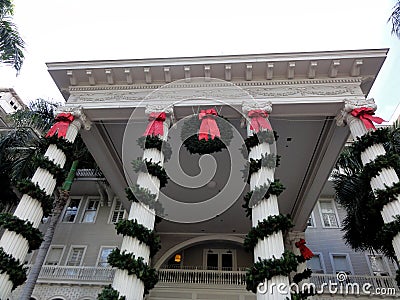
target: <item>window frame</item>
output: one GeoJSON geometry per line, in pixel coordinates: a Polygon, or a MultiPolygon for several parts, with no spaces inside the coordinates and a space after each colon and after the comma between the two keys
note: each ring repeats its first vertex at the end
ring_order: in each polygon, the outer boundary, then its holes
{"type": "MultiPolygon", "coordinates": [[[[316,228],[316,224],[315,220],[314,211],[312,211],[309,217],[309,220],[311,217],[312,225],[308,226],[308,224],[306,228],[316,228]]],[[[307,221],[308,223],[308,220],[307,221]]]]}
{"type": "Polygon", "coordinates": [[[64,208],[62,213],[62,217],[59,223],[72,224],[76,223],[77,219],[79,219],[79,215],[81,206],[82,206],[82,202],[84,201],[83,196],[70,196],[67,202],[67,203],[64,208]],[[75,221],[70,222],[68,221],[64,221],[65,213],[66,215],[67,209],[68,207],[71,202],[72,199],[78,199],[80,200],[79,204],[77,208],[76,214],[74,220],[75,221]]]}
{"type": "MultiPolygon", "coordinates": [[[[88,196],[86,199],[84,208],[80,218],[80,223],[87,224],[95,224],[97,219],[98,214],[100,207],[100,197],[96,196],[88,196]],[[98,202],[98,205],[95,211],[95,216],[94,214],[93,222],[86,222],[84,221],[85,213],[87,212],[90,201],[94,201],[93,200],[98,202]]],[[[79,207],[78,210],[79,212],[79,207]]],[[[91,211],[93,211],[92,209],[91,211]]]]}
{"type": "Polygon", "coordinates": [[[318,200],[318,207],[321,223],[322,227],[328,229],[336,229],[341,228],[341,224],[338,213],[335,200],[334,199],[326,198],[322,198],[318,200]],[[337,226],[326,226],[324,222],[322,210],[321,206],[321,202],[331,202],[334,213],[336,218],[337,224],[337,226]]]}
{"type": "MultiPolygon", "coordinates": [[[[378,256],[382,258],[382,263],[385,265],[383,266],[387,269],[385,270],[388,274],[388,276],[392,276],[392,274],[388,261],[384,255],[380,254],[373,255],[371,254],[365,253],[365,255],[367,262],[368,267],[370,271],[371,276],[376,276],[378,275],[374,275],[374,272],[372,268],[371,262],[369,257],[372,256],[378,256]]],[[[382,276],[381,274],[380,276],[382,276]]]]}
{"type": "MultiPolygon", "coordinates": [[[[122,201],[119,198],[115,196],[113,200],[113,204],[112,204],[108,220],[108,224],[116,224],[112,222],[113,215],[118,201],[120,201],[122,205],[122,201]]],[[[125,219],[127,216],[127,212],[125,208],[123,208],[123,216],[122,219],[125,219]]],[[[121,206],[123,207],[123,205],[121,206]]],[[[117,221],[118,223],[118,220],[117,221]]]]}
{"type": "Polygon", "coordinates": [[[57,244],[51,244],[48,251],[47,252],[45,259],[43,263],[43,266],[60,266],[61,264],[62,259],[65,253],[66,246],[65,245],[57,244]],[[61,254],[57,265],[47,265],[46,263],[49,255],[52,248],[62,248],[61,254]]]}
{"type": "Polygon", "coordinates": [[[354,275],[354,270],[351,261],[349,253],[332,252],[334,253],[329,253],[330,258],[330,262],[331,262],[333,274],[335,274],[341,271],[337,271],[334,262],[334,256],[345,256],[348,264],[349,266],[349,270],[351,274],[348,275],[354,275]]]}
{"type": "Polygon", "coordinates": [[[101,256],[101,252],[102,254],[103,249],[110,249],[110,248],[114,250],[115,249],[118,247],[114,245],[114,246],[101,245],[100,247],[96,261],[96,267],[103,268],[111,267],[110,265],[106,266],[99,266],[101,256]]]}
{"type": "Polygon", "coordinates": [[[236,271],[237,269],[237,260],[236,249],[226,248],[204,248],[203,251],[203,269],[206,270],[207,270],[207,255],[209,250],[210,250],[214,251],[212,252],[218,254],[218,269],[214,271],[223,271],[222,268],[222,254],[223,254],[230,250],[232,255],[232,271],[236,271]]]}
{"type": "Polygon", "coordinates": [[[68,254],[65,260],[65,264],[64,265],[68,267],[75,267],[82,266],[83,261],[86,253],[87,247],[87,245],[71,245],[69,249],[68,254]],[[73,249],[74,248],[84,248],[82,255],[82,257],[79,265],[75,266],[71,266],[67,264],[69,260],[69,258],[73,249]]]}
{"type": "MultiPolygon", "coordinates": [[[[314,256],[318,256],[319,258],[323,273],[315,273],[316,274],[327,274],[326,267],[322,252],[315,252],[313,251],[314,256]]],[[[308,264],[307,267],[308,268],[309,268],[308,264]]],[[[314,269],[313,272],[314,273],[314,269]]]]}

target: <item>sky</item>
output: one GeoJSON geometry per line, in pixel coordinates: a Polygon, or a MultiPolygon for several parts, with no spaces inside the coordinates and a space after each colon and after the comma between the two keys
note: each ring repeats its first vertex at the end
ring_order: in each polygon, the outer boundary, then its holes
{"type": "Polygon", "coordinates": [[[140,1],[124,0],[105,1],[93,0],[14,0],[15,8],[14,21],[26,43],[25,62],[19,75],[10,67],[0,66],[0,87],[13,87],[26,103],[39,97],[61,103],[63,99],[47,71],[46,62],[121,59],[240,54],[363,49],[390,48],[389,54],[369,96],[374,98],[378,106],[377,114],[388,121],[400,101],[400,40],[391,34],[391,25],[387,21],[396,0],[337,0],[333,1],[311,0],[296,1],[292,0],[250,0],[246,1],[208,0],[197,1],[167,0],[140,1]]]}

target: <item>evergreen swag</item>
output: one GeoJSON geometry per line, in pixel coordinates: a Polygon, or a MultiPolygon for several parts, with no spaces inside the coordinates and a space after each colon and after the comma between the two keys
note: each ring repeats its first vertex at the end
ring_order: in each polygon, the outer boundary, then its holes
{"type": "Polygon", "coordinates": [[[379,203],[380,208],[379,211],[385,205],[395,200],[396,200],[400,193],[400,182],[396,182],[398,183],[393,184],[393,186],[389,187],[385,184],[385,189],[382,190],[380,189],[375,190],[375,193],[377,200],[376,202],[379,203]]]}
{"type": "Polygon", "coordinates": [[[294,226],[289,216],[285,216],[281,214],[278,215],[268,216],[268,218],[258,222],[257,226],[252,228],[249,232],[245,238],[244,243],[244,247],[246,251],[251,251],[257,245],[258,241],[268,237],[269,236],[280,231],[286,231],[294,226]]]}
{"type": "Polygon", "coordinates": [[[260,144],[264,143],[273,144],[278,138],[277,132],[268,130],[266,131],[261,131],[257,133],[255,133],[251,136],[245,139],[245,143],[241,149],[243,156],[247,157],[247,153],[251,150],[250,149],[260,144]]]}
{"type": "Polygon", "coordinates": [[[138,145],[143,149],[150,149],[154,148],[158,150],[163,153],[164,157],[164,160],[167,161],[171,158],[172,153],[172,149],[169,143],[161,139],[160,137],[156,136],[142,136],[144,137],[140,137],[137,141],[138,145]]]}
{"type": "Polygon", "coordinates": [[[378,234],[378,239],[380,236],[380,239],[382,242],[389,241],[391,242],[395,236],[399,233],[400,233],[400,215],[396,215],[395,217],[394,215],[394,220],[391,222],[384,224],[382,228],[378,234]]]}
{"type": "Polygon", "coordinates": [[[246,209],[245,210],[246,212],[246,216],[251,218],[251,208],[258,204],[263,198],[267,199],[271,196],[269,195],[274,195],[278,196],[283,192],[285,188],[281,182],[280,183],[279,179],[275,179],[275,181],[270,183],[269,185],[267,184],[257,187],[252,191],[251,191],[244,196],[244,201],[245,203],[241,206],[246,209]]]}
{"type": "Polygon", "coordinates": [[[160,202],[156,201],[156,195],[151,193],[147,188],[140,187],[137,183],[134,186],[126,188],[126,194],[128,199],[134,202],[140,202],[145,205],[149,207],[149,209],[154,209],[157,215],[162,215],[163,213],[163,208],[160,202]]]}
{"type": "Polygon", "coordinates": [[[72,157],[73,157],[73,143],[70,142],[64,138],[58,138],[57,135],[53,135],[55,136],[48,137],[44,137],[42,138],[44,141],[43,146],[44,146],[43,150],[47,148],[49,145],[53,144],[64,153],[67,158],[72,157]]]}
{"type": "Polygon", "coordinates": [[[144,286],[144,295],[148,294],[158,281],[158,275],[155,269],[151,268],[147,263],[145,263],[143,258],[141,257],[136,258],[133,253],[126,253],[126,251],[121,252],[120,249],[117,248],[112,251],[108,257],[108,262],[111,266],[128,272],[128,275],[135,275],[143,282],[144,286]]]}
{"type": "Polygon", "coordinates": [[[259,257],[257,262],[251,268],[247,269],[246,276],[246,289],[255,293],[257,292],[257,286],[266,280],[270,280],[272,277],[280,275],[284,276],[288,276],[292,271],[297,271],[298,261],[298,257],[293,253],[291,251],[285,250],[280,259],[276,259],[275,257],[271,259],[262,259],[259,257]]]}
{"type": "Polygon", "coordinates": [[[119,292],[114,289],[113,289],[111,285],[105,287],[100,294],[98,294],[97,300],[126,300],[126,298],[125,296],[121,296],[120,298],[119,292]]]}
{"type": "Polygon", "coordinates": [[[243,176],[242,176],[245,180],[248,173],[247,181],[248,183],[250,182],[250,178],[252,174],[257,172],[263,167],[270,168],[274,168],[279,166],[280,157],[279,155],[271,154],[267,154],[265,155],[261,155],[261,159],[254,159],[250,158],[250,162],[247,162],[247,163],[244,170],[242,170],[243,176]]]}
{"type": "Polygon", "coordinates": [[[147,229],[146,227],[142,225],[137,223],[137,220],[128,220],[124,219],[126,220],[121,220],[117,223],[115,227],[118,234],[122,234],[124,236],[128,236],[137,238],[140,242],[146,244],[150,249],[150,257],[153,257],[158,251],[161,247],[160,241],[160,237],[156,234],[154,230],[147,229]]]}
{"type": "Polygon", "coordinates": [[[23,179],[16,184],[17,189],[19,190],[21,194],[26,194],[40,202],[43,212],[43,214],[46,218],[51,212],[53,204],[52,199],[50,196],[45,193],[44,189],[41,189],[39,185],[37,183],[33,183],[31,180],[27,179],[23,179]]]}
{"type": "Polygon", "coordinates": [[[387,168],[391,168],[391,167],[396,169],[400,168],[400,156],[396,154],[385,153],[387,154],[377,156],[374,160],[366,164],[363,169],[361,175],[361,179],[369,181],[372,178],[378,175],[383,169],[387,168]]]}
{"type": "Polygon", "coordinates": [[[201,122],[199,119],[199,115],[196,114],[191,117],[185,120],[181,132],[181,138],[186,149],[192,154],[208,154],[216,152],[219,152],[229,146],[231,141],[233,137],[232,125],[230,125],[228,120],[219,115],[215,119],[221,135],[221,138],[216,137],[212,140],[210,134],[208,140],[203,139],[201,140],[198,139],[198,132],[200,128],[201,122]],[[224,119],[225,121],[221,120],[224,119]]]}
{"type": "Polygon", "coordinates": [[[375,144],[383,144],[387,142],[388,142],[389,130],[388,128],[380,128],[378,129],[367,133],[361,137],[357,137],[357,138],[350,147],[352,148],[352,152],[358,157],[369,147],[375,144]]]}
{"type": "Polygon", "coordinates": [[[293,277],[293,282],[297,284],[303,280],[306,279],[310,278],[312,274],[312,270],[308,268],[303,271],[303,272],[295,274],[293,277]]]}
{"type": "Polygon", "coordinates": [[[139,157],[138,159],[132,161],[133,170],[136,172],[150,173],[149,174],[158,178],[160,182],[160,188],[165,187],[168,181],[168,177],[164,168],[158,162],[156,163],[152,162],[152,159],[148,160],[147,159],[143,159],[139,157]]]}
{"type": "Polygon", "coordinates": [[[9,277],[9,278],[13,285],[12,289],[14,290],[17,287],[25,282],[27,278],[26,274],[27,270],[27,268],[20,264],[20,262],[10,255],[6,253],[2,247],[0,247],[0,272],[1,274],[6,273],[9,277]]]}
{"type": "Polygon", "coordinates": [[[57,182],[57,186],[58,185],[63,182],[66,176],[66,174],[64,170],[59,166],[61,165],[56,164],[45,156],[35,156],[33,159],[33,163],[35,167],[39,167],[48,171],[54,178],[57,182]]]}
{"type": "Polygon", "coordinates": [[[8,213],[0,213],[0,226],[1,226],[10,231],[12,231],[23,236],[28,242],[29,246],[29,251],[35,250],[39,248],[43,240],[42,233],[38,229],[34,228],[32,223],[28,221],[24,221],[15,216],[8,213]]]}

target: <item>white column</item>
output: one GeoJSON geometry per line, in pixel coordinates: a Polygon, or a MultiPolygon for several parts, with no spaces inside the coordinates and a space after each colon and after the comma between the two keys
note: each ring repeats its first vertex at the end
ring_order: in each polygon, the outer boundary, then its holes
{"type": "MultiPolygon", "coordinates": [[[[282,233],[281,231],[278,232],[258,241],[257,245],[254,248],[254,262],[258,262],[258,258],[264,259],[281,258],[284,251],[284,243],[282,233]]],[[[252,208],[252,225],[253,227],[257,226],[258,222],[262,221],[270,216],[279,215],[279,209],[277,197],[278,196],[272,195],[267,199],[263,198],[257,205],[252,208]]],[[[257,172],[252,174],[250,178],[250,190],[254,190],[255,188],[274,181],[274,169],[263,167],[257,172]]],[[[262,143],[250,149],[249,154],[249,159],[260,159],[262,155],[265,156],[271,153],[270,145],[267,143],[262,143]]],[[[288,296],[290,299],[290,294],[278,294],[275,287],[273,294],[268,291],[266,294],[256,293],[257,300],[285,300],[288,296]]],[[[254,109],[261,109],[267,111],[269,114],[272,110],[271,102],[263,103],[259,103],[244,104],[242,108],[245,114],[254,109]]],[[[283,283],[285,286],[287,291],[289,291],[289,279],[285,276],[275,276],[266,282],[269,288],[283,283]]],[[[248,136],[252,136],[254,132],[250,128],[250,124],[248,124],[248,136]]]]}
{"type": "MultiPolygon", "coordinates": [[[[117,269],[113,282],[112,287],[119,292],[120,296],[125,296],[127,300],[142,300],[144,293],[144,283],[135,275],[128,275],[128,271],[117,269]]],[[[155,218],[155,211],[150,209],[139,202],[133,202],[131,206],[128,218],[130,220],[136,220],[140,224],[150,230],[154,230],[155,218]]],[[[125,250],[128,253],[133,253],[136,258],[140,257],[144,258],[144,262],[150,264],[150,250],[148,246],[143,243],[140,243],[138,239],[134,237],[124,236],[121,248],[121,252],[125,250]]],[[[147,173],[140,172],[138,175],[137,183],[140,187],[149,189],[151,193],[157,195],[156,199],[158,199],[160,183],[159,179],[147,173]]],[[[156,149],[144,149],[143,159],[151,160],[155,163],[159,162],[162,167],[164,159],[162,152],[156,149]]],[[[164,133],[162,137],[163,140],[167,140],[169,125],[169,116],[163,123],[164,127],[164,133]]],[[[149,114],[156,111],[149,107],[145,112],[149,114]]],[[[167,113],[167,117],[173,111],[169,108],[168,112],[164,110],[167,113]]]]}
{"type": "MultiPolygon", "coordinates": [[[[38,228],[38,227],[43,216],[43,211],[39,201],[25,194],[24,193],[13,215],[20,219],[32,222],[34,228],[38,228]]],[[[6,253],[11,255],[22,263],[28,251],[28,241],[21,235],[6,229],[0,241],[0,247],[2,247],[6,253]]],[[[47,195],[51,195],[53,192],[56,185],[56,180],[48,171],[38,167],[31,180],[35,183],[38,183],[39,187],[45,191],[47,195]]],[[[66,161],[65,154],[54,145],[50,144],[44,156],[63,167],[66,161]]],[[[12,284],[7,274],[1,274],[0,279],[0,299],[7,299],[11,292],[12,284]]],[[[66,139],[70,142],[74,142],[82,123],[82,119],[75,119],[70,125],[67,132],[66,139]]],[[[83,115],[81,111],[77,111],[75,115],[79,116],[83,115]]]]}
{"type": "MultiPolygon", "coordinates": [[[[373,99],[367,99],[369,100],[352,101],[350,100],[345,102],[345,107],[342,112],[342,114],[338,119],[338,125],[347,124],[354,138],[361,137],[369,132],[364,125],[364,124],[359,118],[353,117],[350,113],[353,109],[361,107],[369,107],[376,110],[376,106],[373,99]]],[[[389,167],[384,169],[376,176],[371,179],[370,184],[373,191],[377,189],[386,189],[385,184],[387,187],[391,187],[396,183],[400,181],[394,169],[389,167]]],[[[381,213],[384,223],[388,223],[393,221],[395,216],[400,215],[400,196],[398,195],[396,200],[385,205],[381,211],[381,213]]],[[[363,165],[375,160],[377,156],[387,154],[382,144],[374,144],[361,153],[361,160],[363,165]]],[[[392,242],[397,258],[400,259],[400,233],[394,237],[392,242]]]]}

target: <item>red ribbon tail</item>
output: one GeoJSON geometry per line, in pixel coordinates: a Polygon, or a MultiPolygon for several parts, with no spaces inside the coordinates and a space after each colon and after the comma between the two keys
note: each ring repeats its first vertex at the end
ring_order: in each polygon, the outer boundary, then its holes
{"type": "Polygon", "coordinates": [[[46,135],[46,137],[51,137],[55,135],[57,133],[57,138],[66,137],[67,131],[69,126],[69,122],[64,122],[60,121],[58,122],[52,126],[46,135]]]}
{"type": "Polygon", "coordinates": [[[220,138],[221,137],[219,129],[215,120],[211,119],[208,123],[211,137],[213,139],[216,137],[220,138]]]}
{"type": "Polygon", "coordinates": [[[259,129],[259,124],[256,119],[257,118],[252,118],[250,122],[250,130],[252,130],[256,132],[257,133],[259,132],[260,128],[259,129]]]}
{"type": "Polygon", "coordinates": [[[203,119],[200,126],[198,138],[199,140],[206,139],[204,140],[208,141],[208,137],[209,129],[208,124],[206,119],[203,119]]]}
{"type": "Polygon", "coordinates": [[[271,130],[272,132],[272,129],[269,123],[265,118],[261,117],[259,117],[258,120],[258,122],[261,128],[271,130]]]}
{"type": "Polygon", "coordinates": [[[151,121],[147,126],[147,127],[143,135],[144,136],[149,136],[153,134],[154,130],[154,121],[151,121]]]}
{"type": "Polygon", "coordinates": [[[312,258],[314,255],[311,250],[307,247],[303,245],[300,250],[302,255],[304,259],[308,260],[312,258]]]}

